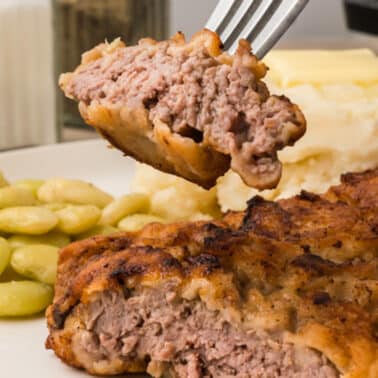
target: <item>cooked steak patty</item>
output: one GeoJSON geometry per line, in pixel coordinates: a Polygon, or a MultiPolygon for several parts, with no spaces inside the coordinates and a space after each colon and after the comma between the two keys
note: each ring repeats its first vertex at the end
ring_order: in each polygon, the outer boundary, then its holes
{"type": "Polygon", "coordinates": [[[139,232],[93,238],[73,244],[63,249],[60,254],[55,298],[47,313],[50,334],[46,344],[65,362],[94,374],[114,374],[146,371],[154,377],[166,376],[195,378],[204,377],[319,377],[376,378],[378,371],[378,169],[360,174],[343,175],[342,183],[320,196],[305,192],[295,197],[275,203],[254,197],[245,213],[228,213],[222,221],[172,224],[168,225],[152,224],[139,232]]]}
{"type": "Polygon", "coordinates": [[[261,79],[266,73],[266,67],[252,55],[247,41],[241,41],[236,54],[231,56],[221,51],[221,42],[215,33],[203,30],[187,44],[181,34],[168,41],[158,42],[144,39],[136,46],[125,47],[119,40],[110,45],[103,44],[86,54],[81,65],[74,73],[62,75],[61,85],[66,95],[77,100],[84,119],[124,152],[167,172],[179,174],[206,187],[212,186],[217,178],[231,166],[248,185],[261,189],[272,188],[278,183],[281,173],[281,165],[277,157],[277,150],[294,143],[305,132],[305,120],[299,109],[283,96],[271,96],[261,79]]]}
{"type": "Polygon", "coordinates": [[[107,291],[101,293],[87,305],[81,304],[75,308],[73,315],[84,319],[84,328],[77,331],[73,336],[72,347],[75,352],[80,355],[84,365],[89,371],[95,371],[97,361],[133,360],[152,361],[147,367],[147,371],[154,376],[160,376],[168,368],[172,376],[197,378],[204,377],[282,377],[303,378],[316,377],[327,378],[340,377],[337,369],[320,353],[311,348],[295,346],[291,343],[284,342],[280,337],[271,336],[263,332],[244,331],[235,327],[221,315],[219,311],[211,311],[200,301],[194,302],[177,298],[174,280],[157,289],[145,289],[128,293],[126,297],[123,292],[107,291]]]}

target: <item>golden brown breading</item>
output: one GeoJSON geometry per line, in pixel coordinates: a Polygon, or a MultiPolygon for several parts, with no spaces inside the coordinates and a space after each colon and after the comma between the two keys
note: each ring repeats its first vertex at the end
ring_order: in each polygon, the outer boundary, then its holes
{"type": "MultiPolygon", "coordinates": [[[[276,203],[265,201],[258,197],[251,200],[246,213],[230,213],[220,222],[181,223],[169,225],[151,224],[139,232],[105,237],[97,237],[70,245],[61,251],[54,304],[46,311],[50,333],[47,343],[65,362],[78,367],[83,366],[71,348],[72,337],[78,324],[70,315],[77,304],[90,302],[93,295],[104,290],[119,290],[120,284],[129,288],[146,287],[157,287],[173,278],[179,282],[177,290],[184,299],[200,298],[209,309],[222,311],[226,317],[246,330],[263,330],[269,333],[281,333],[286,342],[307,346],[324,354],[345,378],[376,378],[378,374],[378,169],[361,174],[348,174],[343,176],[341,185],[333,187],[322,196],[303,192],[298,196],[276,203]]],[[[141,361],[134,361],[132,366],[126,360],[118,372],[143,371],[145,364],[141,361]]]]}

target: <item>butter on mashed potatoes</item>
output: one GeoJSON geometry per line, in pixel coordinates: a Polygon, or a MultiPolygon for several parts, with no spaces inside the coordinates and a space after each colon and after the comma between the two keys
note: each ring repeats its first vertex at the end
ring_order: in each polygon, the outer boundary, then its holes
{"type": "Polygon", "coordinates": [[[265,59],[270,69],[266,81],[272,93],[287,95],[293,102],[298,103],[307,118],[307,133],[292,147],[288,147],[278,153],[283,164],[282,179],[276,189],[259,192],[246,186],[237,174],[231,171],[219,179],[216,188],[206,191],[199,187],[180,178],[162,173],[144,165],[138,165],[133,190],[145,192],[151,196],[152,212],[172,220],[187,220],[204,219],[219,215],[218,203],[223,211],[245,209],[247,200],[257,194],[269,199],[285,198],[298,193],[302,189],[314,192],[323,192],[331,185],[338,183],[341,174],[350,171],[360,171],[378,166],[378,58],[371,50],[362,49],[341,51],[311,50],[275,50],[267,55],[265,59]]]}

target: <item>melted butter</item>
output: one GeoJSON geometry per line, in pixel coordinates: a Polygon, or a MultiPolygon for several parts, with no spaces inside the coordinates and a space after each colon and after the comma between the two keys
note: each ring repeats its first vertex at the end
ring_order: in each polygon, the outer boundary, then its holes
{"type": "Polygon", "coordinates": [[[374,52],[368,49],[355,49],[351,50],[274,50],[269,53],[264,60],[271,70],[270,77],[281,87],[289,87],[304,84],[310,84],[319,85],[341,83],[353,83],[363,85],[370,85],[373,83],[378,83],[378,59],[374,52]]]}

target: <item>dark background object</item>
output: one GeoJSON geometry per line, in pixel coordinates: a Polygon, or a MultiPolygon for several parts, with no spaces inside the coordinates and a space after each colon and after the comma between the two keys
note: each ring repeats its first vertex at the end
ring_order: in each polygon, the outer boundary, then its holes
{"type": "Polygon", "coordinates": [[[357,31],[378,35],[378,0],[344,0],[347,24],[350,29],[357,31]]]}
{"type": "MultiPolygon", "coordinates": [[[[157,39],[163,39],[167,37],[169,20],[168,19],[168,0],[53,0],[54,22],[54,51],[56,83],[60,73],[72,71],[80,62],[81,54],[106,40],[111,41],[116,38],[121,37],[128,45],[136,43],[140,38],[148,36],[157,39]]],[[[70,127],[89,128],[82,120],[75,103],[65,98],[61,91],[57,87],[57,130],[61,132],[64,127],[70,127]]]]}

